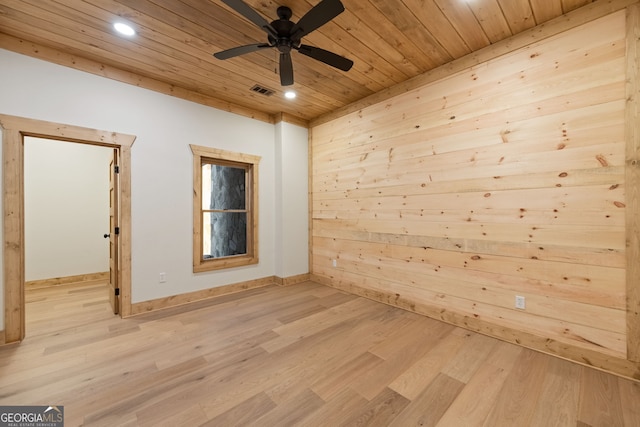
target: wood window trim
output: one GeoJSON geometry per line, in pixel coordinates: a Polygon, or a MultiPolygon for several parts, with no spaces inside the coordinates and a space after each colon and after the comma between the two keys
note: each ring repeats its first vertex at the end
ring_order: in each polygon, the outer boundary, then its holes
{"type": "Polygon", "coordinates": [[[259,246],[258,231],[258,185],[259,179],[258,168],[261,157],[247,154],[239,153],[208,147],[190,145],[193,157],[193,272],[196,273],[245,266],[259,263],[258,250],[259,246]],[[220,258],[204,259],[202,251],[202,217],[201,213],[202,199],[202,163],[208,159],[223,162],[229,162],[246,165],[251,171],[247,188],[250,192],[249,200],[247,248],[247,254],[220,258]]]}

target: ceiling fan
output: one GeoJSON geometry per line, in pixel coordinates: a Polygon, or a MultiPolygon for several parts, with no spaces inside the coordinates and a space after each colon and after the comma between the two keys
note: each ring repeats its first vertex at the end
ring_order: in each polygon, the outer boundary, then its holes
{"type": "Polygon", "coordinates": [[[277,11],[278,19],[269,23],[253,9],[242,0],[221,0],[227,5],[266,32],[268,37],[268,43],[258,43],[241,46],[215,53],[214,57],[223,60],[268,48],[275,48],[280,52],[279,63],[279,72],[282,87],[294,84],[292,59],[290,54],[291,50],[295,50],[314,59],[344,71],[348,71],[353,66],[353,61],[332,52],[313,46],[301,44],[301,39],[308,34],[327,23],[345,10],[340,0],[323,0],[306,13],[296,24],[290,21],[292,14],[291,8],[284,6],[278,7],[277,11]]]}

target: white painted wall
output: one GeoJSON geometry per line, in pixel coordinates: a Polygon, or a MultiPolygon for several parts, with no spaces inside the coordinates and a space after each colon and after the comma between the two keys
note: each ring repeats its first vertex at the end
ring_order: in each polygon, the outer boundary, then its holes
{"type": "Polygon", "coordinates": [[[276,172],[276,187],[280,189],[276,203],[276,207],[278,222],[276,226],[277,233],[283,237],[280,242],[282,246],[276,247],[276,276],[285,278],[309,272],[308,251],[302,250],[300,246],[288,246],[285,242],[296,241],[308,246],[308,232],[304,233],[303,230],[308,230],[309,222],[308,189],[308,179],[300,179],[308,173],[308,129],[282,122],[276,125],[276,172]]]}
{"type": "MultiPolygon", "coordinates": [[[[291,253],[308,253],[307,228],[276,234],[275,227],[282,219],[277,217],[275,200],[282,188],[276,188],[276,126],[46,62],[0,49],[0,113],[135,135],[137,139],[132,148],[132,302],[137,302],[271,276],[276,274],[275,246],[288,247],[291,253]],[[189,143],[261,156],[259,190],[260,264],[235,269],[196,274],[192,272],[192,158],[189,143]],[[159,283],[158,276],[161,271],[167,273],[167,282],[159,283]]],[[[307,183],[307,158],[305,153],[303,158],[288,160],[281,165],[299,163],[301,170],[287,172],[288,179],[307,183]]],[[[287,131],[288,138],[300,138],[303,145],[307,145],[307,129],[287,131]]]]}
{"type": "Polygon", "coordinates": [[[25,137],[24,142],[25,249],[25,279],[29,281],[109,271],[109,240],[102,237],[109,232],[109,164],[113,152],[109,148],[29,137],[25,137]]]}

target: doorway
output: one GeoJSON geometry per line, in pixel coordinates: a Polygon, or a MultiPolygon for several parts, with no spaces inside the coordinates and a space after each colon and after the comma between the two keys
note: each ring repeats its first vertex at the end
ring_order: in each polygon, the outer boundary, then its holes
{"type": "Polygon", "coordinates": [[[117,295],[121,317],[128,317],[131,312],[131,220],[130,176],[131,150],[135,136],[117,133],[4,115],[0,115],[0,125],[3,141],[2,157],[3,165],[3,190],[2,208],[4,216],[2,235],[5,250],[2,265],[4,284],[4,343],[20,341],[25,337],[25,297],[24,293],[25,281],[24,192],[24,138],[30,136],[55,140],[109,147],[118,155],[119,169],[117,193],[119,197],[118,228],[115,243],[117,264],[114,273],[117,283],[117,295]]]}
{"type": "Polygon", "coordinates": [[[117,312],[117,305],[110,310],[101,301],[109,301],[107,290],[110,276],[110,203],[112,178],[114,149],[101,146],[25,136],[24,143],[25,290],[27,335],[32,336],[34,331],[45,327],[49,331],[76,324],[93,310],[117,312]]]}

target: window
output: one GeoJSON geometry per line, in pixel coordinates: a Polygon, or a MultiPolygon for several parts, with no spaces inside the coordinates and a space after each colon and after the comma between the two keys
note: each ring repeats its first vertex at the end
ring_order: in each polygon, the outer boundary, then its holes
{"type": "Polygon", "coordinates": [[[258,164],[261,157],[204,147],[191,145],[194,158],[194,193],[193,266],[194,272],[198,272],[249,265],[258,263],[258,205],[258,164]]]}

